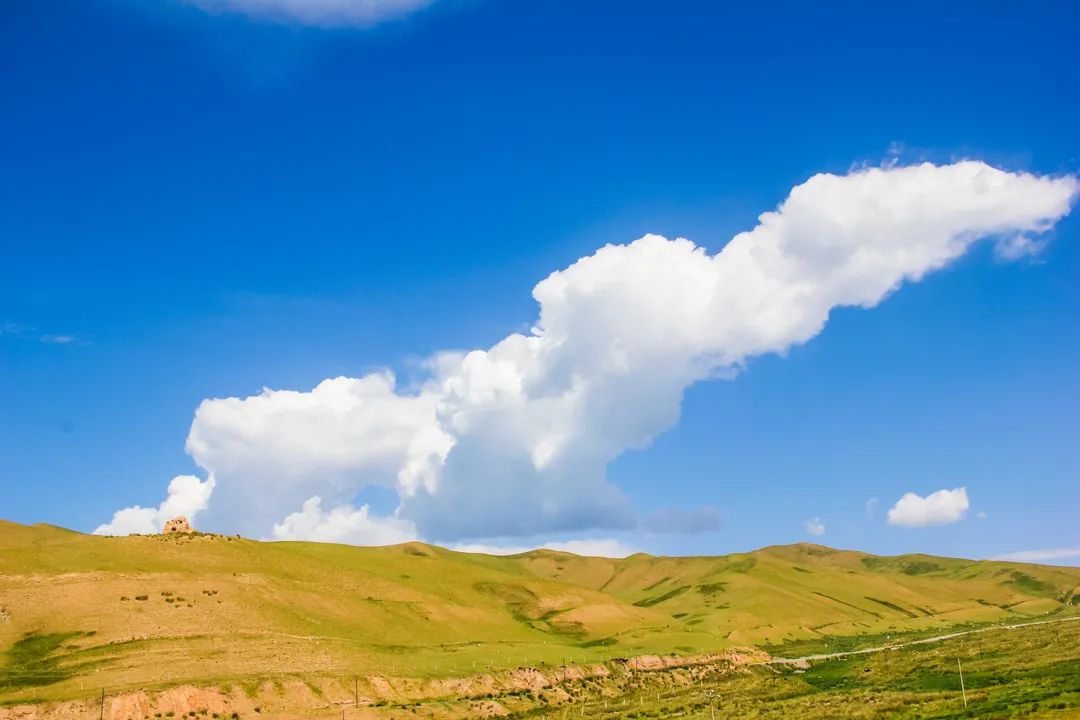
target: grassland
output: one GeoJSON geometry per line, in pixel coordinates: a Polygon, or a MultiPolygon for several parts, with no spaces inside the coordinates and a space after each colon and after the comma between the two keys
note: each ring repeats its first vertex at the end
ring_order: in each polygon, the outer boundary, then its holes
{"type": "MultiPolygon", "coordinates": [[[[542,550],[508,557],[459,553],[417,542],[379,549],[311,543],[270,543],[210,535],[101,538],[47,526],[25,526],[0,522],[0,681],[0,705],[85,699],[104,687],[112,693],[179,686],[256,688],[288,678],[311,686],[313,698],[350,684],[349,677],[409,678],[444,682],[528,666],[544,670],[570,664],[609,664],[629,656],[716,653],[732,647],[755,646],[784,657],[832,652],[951,630],[1074,615],[1080,593],[1080,570],[921,556],[881,557],[811,545],[775,547],[724,557],[667,558],[638,555],[616,561],[542,550]]],[[[535,712],[528,702],[513,711],[535,712]]]]}
{"type": "MultiPolygon", "coordinates": [[[[741,672],[718,672],[674,687],[662,677],[634,678],[622,684],[621,691],[585,699],[574,707],[573,715],[612,720],[619,718],[710,718],[710,704],[717,718],[775,720],[795,718],[810,720],[891,718],[909,720],[964,718],[1080,718],[1080,621],[1005,630],[998,629],[937,642],[907,646],[900,649],[831,658],[798,665],[776,664],[749,666],[741,672]],[[963,668],[964,691],[959,680],[963,668]]],[[[518,717],[567,718],[567,707],[536,707],[518,713],[518,717]]]]}

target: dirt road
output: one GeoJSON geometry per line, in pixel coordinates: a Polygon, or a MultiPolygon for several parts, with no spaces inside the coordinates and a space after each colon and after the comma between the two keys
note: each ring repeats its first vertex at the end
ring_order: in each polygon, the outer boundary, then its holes
{"type": "Polygon", "coordinates": [[[1014,630],[1027,627],[1068,622],[1080,621],[1080,615],[1067,618],[1029,622],[1010,625],[989,626],[971,630],[961,631],[899,643],[848,651],[809,655],[797,658],[776,658],[756,664],[770,665],[781,664],[800,664],[817,660],[835,659],[849,656],[895,650],[916,645],[932,643],[969,635],[1002,630],[1014,630]]]}

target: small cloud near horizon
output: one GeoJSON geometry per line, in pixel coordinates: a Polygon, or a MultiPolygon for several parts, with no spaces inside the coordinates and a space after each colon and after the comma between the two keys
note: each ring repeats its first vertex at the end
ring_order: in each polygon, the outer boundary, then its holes
{"type": "Polygon", "coordinates": [[[819,517],[814,517],[814,518],[804,521],[803,526],[807,533],[818,537],[824,535],[826,531],[826,527],[819,517]]]}
{"type": "Polygon", "coordinates": [[[923,497],[911,492],[905,493],[887,513],[888,524],[903,527],[922,527],[943,525],[957,522],[962,519],[971,505],[965,487],[961,487],[951,490],[940,490],[923,497]]]}
{"type": "Polygon", "coordinates": [[[1080,564],[1080,547],[1072,547],[1068,548],[1058,548],[1020,551],[994,556],[991,560],[1016,562],[1037,563],[1054,560],[1072,559],[1073,563],[1050,563],[1054,564],[1062,564],[1075,565],[1080,564]]]}
{"type": "Polygon", "coordinates": [[[502,545],[479,543],[471,543],[455,545],[448,548],[459,552],[495,555],[513,555],[540,549],[556,550],[583,556],[617,558],[626,557],[639,551],[625,545],[617,540],[608,538],[606,539],[583,539],[560,542],[550,542],[539,545],[502,545]]]}

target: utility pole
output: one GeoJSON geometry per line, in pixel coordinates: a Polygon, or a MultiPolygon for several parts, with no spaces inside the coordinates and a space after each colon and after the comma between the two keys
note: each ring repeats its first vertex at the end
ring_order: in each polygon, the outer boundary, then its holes
{"type": "Polygon", "coordinates": [[[966,697],[966,691],[964,683],[961,664],[959,658],[957,658],[958,668],[959,673],[960,677],[960,681],[962,690],[963,702],[965,709],[968,705],[966,697]]]}
{"type": "Polygon", "coordinates": [[[354,675],[354,705],[358,708],[358,678],[354,675]]]}
{"type": "Polygon", "coordinates": [[[103,720],[104,708],[104,696],[105,692],[103,687],[101,693],[100,705],[99,720],[103,720]]]}
{"type": "Polygon", "coordinates": [[[715,690],[712,688],[706,689],[705,696],[709,699],[711,720],[715,720],[715,706],[714,708],[715,690]]]}

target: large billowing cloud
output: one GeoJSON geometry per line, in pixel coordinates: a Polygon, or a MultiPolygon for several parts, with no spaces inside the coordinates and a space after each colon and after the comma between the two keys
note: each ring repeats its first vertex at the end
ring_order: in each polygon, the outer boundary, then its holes
{"type": "Polygon", "coordinates": [[[384,21],[402,17],[414,11],[430,5],[435,0],[187,0],[191,3],[209,12],[235,12],[258,18],[326,27],[345,26],[368,27],[384,21]]]}
{"type": "Polygon", "coordinates": [[[834,307],[874,307],[894,290],[952,262],[980,238],[993,239],[1003,256],[1016,257],[1067,212],[1080,184],[1072,177],[1045,177],[1002,171],[977,161],[952,164],[873,168],[842,175],[820,174],[795,187],[777,210],[763,214],[755,228],[739,234],[715,255],[687,240],[648,235],[627,245],[609,245],[542,280],[532,291],[541,311],[531,332],[508,336],[488,349],[436,355],[427,382],[415,392],[400,392],[389,373],[324,381],[311,392],[267,391],[253,397],[206,400],[198,408],[187,445],[192,458],[218,480],[210,516],[220,527],[288,537],[320,537],[325,523],[369,525],[381,519],[351,505],[358,490],[370,484],[393,488],[400,501],[389,527],[440,542],[634,527],[638,522],[625,495],[604,476],[607,464],[628,449],[644,447],[678,420],[684,390],[698,381],[734,376],[752,356],[786,351],[820,333],[834,307]]]}

